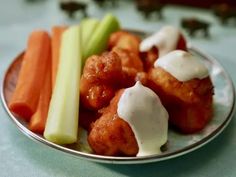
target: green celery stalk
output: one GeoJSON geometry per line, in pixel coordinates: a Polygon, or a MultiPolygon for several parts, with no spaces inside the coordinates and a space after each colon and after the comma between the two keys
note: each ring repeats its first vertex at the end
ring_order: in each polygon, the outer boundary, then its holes
{"type": "MultiPolygon", "coordinates": [[[[82,33],[82,48],[84,52],[85,48],[86,50],[87,44],[95,30],[99,23],[100,22],[96,19],[92,18],[88,18],[84,19],[80,24],[82,33]]],[[[83,60],[83,65],[85,62],[85,58],[83,57],[82,56],[83,60]]]]}
{"type": "Polygon", "coordinates": [[[111,34],[112,33],[120,29],[120,27],[119,22],[117,18],[111,14],[107,14],[100,22],[93,34],[88,42],[84,51],[84,58],[88,58],[90,56],[95,54],[99,54],[103,52],[107,47],[108,40],[111,34]]]}
{"type": "Polygon", "coordinates": [[[79,116],[79,86],[81,70],[82,53],[81,44],[81,30],[79,26],[72,26],[63,33],[62,38],[60,54],[60,60],[58,68],[58,72],[55,85],[52,96],[49,108],[48,116],[44,133],[44,137],[48,140],[55,143],[60,144],[68,144],[73,143],[77,141],[78,124],[79,116]]]}

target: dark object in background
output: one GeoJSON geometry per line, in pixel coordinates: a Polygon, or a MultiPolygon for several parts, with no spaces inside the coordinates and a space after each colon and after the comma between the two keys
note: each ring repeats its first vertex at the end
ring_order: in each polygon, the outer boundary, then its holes
{"type": "Polygon", "coordinates": [[[70,18],[74,18],[74,16],[75,12],[80,11],[82,12],[84,17],[88,16],[87,15],[86,11],[87,7],[87,4],[81,2],[73,1],[69,1],[63,2],[64,1],[60,2],[60,6],[61,10],[65,11],[68,15],[70,18]]]}
{"type": "Polygon", "coordinates": [[[236,6],[236,1],[234,0],[158,0],[161,2],[159,3],[168,4],[172,4],[184,6],[190,6],[195,7],[206,8],[208,9],[212,7],[213,5],[218,4],[225,3],[229,5],[230,6],[236,6]]]}
{"type": "Polygon", "coordinates": [[[165,6],[162,4],[157,0],[136,0],[136,4],[137,10],[141,12],[146,17],[144,18],[149,18],[152,13],[156,13],[161,20],[163,18],[162,11],[163,8],[165,6]]]}
{"type": "Polygon", "coordinates": [[[226,24],[228,21],[229,20],[234,18],[236,22],[236,6],[228,6],[230,5],[223,3],[225,4],[219,4],[212,7],[213,11],[213,12],[220,20],[222,24],[226,24]]]}
{"type": "Polygon", "coordinates": [[[111,7],[116,7],[117,5],[117,0],[92,0],[101,7],[103,7],[107,4],[109,3],[113,6],[111,7]]]}
{"type": "Polygon", "coordinates": [[[205,37],[209,37],[209,31],[210,23],[200,20],[196,18],[183,18],[181,21],[181,26],[185,29],[187,30],[190,35],[190,36],[194,36],[197,31],[203,31],[205,36],[205,37]]]}

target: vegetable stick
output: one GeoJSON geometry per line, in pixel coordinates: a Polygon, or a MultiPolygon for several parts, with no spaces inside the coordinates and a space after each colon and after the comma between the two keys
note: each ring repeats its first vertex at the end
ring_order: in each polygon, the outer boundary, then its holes
{"type": "Polygon", "coordinates": [[[33,115],[30,120],[29,125],[29,129],[34,132],[38,133],[43,134],[45,127],[47,117],[48,113],[49,104],[50,102],[52,91],[51,72],[51,65],[48,65],[47,68],[46,75],[44,80],[44,84],[41,91],[39,100],[36,112],[33,115]]]}
{"type": "Polygon", "coordinates": [[[62,33],[66,30],[67,27],[63,26],[54,26],[52,29],[52,44],[51,42],[52,46],[52,88],[54,87],[56,78],[57,71],[59,60],[59,56],[61,41],[61,37],[62,33]]]}
{"type": "MultiPolygon", "coordinates": [[[[88,43],[92,35],[99,24],[99,21],[97,19],[91,18],[86,18],[88,19],[84,19],[80,24],[82,33],[82,50],[85,51],[88,43]]],[[[86,59],[83,55],[82,60],[82,67],[85,63],[86,59]]]]}
{"type": "Polygon", "coordinates": [[[62,38],[60,54],[60,60],[58,68],[58,72],[56,77],[56,81],[52,96],[50,103],[49,109],[48,116],[44,133],[44,137],[48,140],[55,143],[60,144],[68,144],[73,143],[77,141],[78,124],[79,98],[79,87],[81,67],[81,59],[82,55],[81,51],[81,45],[80,26],[73,26],[68,29],[63,33],[62,38]]]}
{"type": "Polygon", "coordinates": [[[107,47],[108,40],[110,36],[110,34],[120,29],[120,26],[118,21],[116,17],[111,14],[107,14],[107,15],[103,17],[96,29],[92,35],[86,46],[86,48],[84,51],[84,58],[88,58],[90,56],[95,54],[99,54],[103,52],[107,47]]]}
{"type": "Polygon", "coordinates": [[[20,117],[28,121],[33,114],[36,110],[40,94],[40,91],[42,87],[46,69],[51,56],[51,43],[50,38],[47,32],[43,31],[33,31],[29,37],[26,52],[25,52],[22,64],[17,83],[15,90],[11,98],[8,106],[11,111],[20,117]]]}

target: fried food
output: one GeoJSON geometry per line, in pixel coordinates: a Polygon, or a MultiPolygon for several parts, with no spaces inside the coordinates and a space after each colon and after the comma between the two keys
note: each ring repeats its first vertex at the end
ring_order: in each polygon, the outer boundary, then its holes
{"type": "MultiPolygon", "coordinates": [[[[145,71],[149,71],[154,66],[154,62],[159,58],[159,48],[157,46],[153,46],[151,49],[145,52],[141,52],[141,58],[143,61],[144,65],[144,69],[145,71]]],[[[183,35],[180,32],[177,43],[175,48],[172,49],[174,50],[182,50],[187,51],[186,41],[183,35]]],[[[165,45],[164,43],[163,45],[165,45]]]]}
{"type": "Polygon", "coordinates": [[[112,34],[109,39],[108,46],[109,44],[109,49],[117,53],[120,57],[122,61],[122,66],[124,67],[133,68],[137,70],[138,71],[142,71],[143,69],[143,64],[139,56],[139,52],[140,38],[137,36],[128,32],[124,31],[119,31],[112,34]]]}
{"type": "Polygon", "coordinates": [[[85,129],[85,130],[90,131],[91,129],[91,124],[97,120],[97,119],[102,115],[98,113],[100,112],[89,110],[87,109],[82,106],[80,106],[79,111],[79,125],[85,129]]]}
{"type": "Polygon", "coordinates": [[[133,85],[134,85],[137,80],[138,79],[137,74],[143,71],[143,64],[139,56],[135,53],[126,49],[124,49],[117,47],[115,47],[111,50],[113,51],[119,56],[121,60],[123,76],[122,83],[123,87],[129,87],[133,85]]]}
{"type": "Polygon", "coordinates": [[[147,71],[149,71],[149,69],[153,68],[155,62],[158,58],[158,49],[155,47],[152,48],[152,49],[146,52],[142,52],[141,54],[141,58],[143,59],[144,70],[147,71]]]}
{"type": "Polygon", "coordinates": [[[140,38],[137,36],[128,32],[124,31],[119,31],[114,33],[110,36],[109,43],[109,47],[112,51],[116,52],[121,59],[123,75],[122,83],[123,87],[129,87],[135,84],[135,83],[138,79],[142,79],[141,82],[145,82],[143,71],[143,63],[139,55],[139,50],[140,38]],[[140,77],[142,74],[142,78],[140,77]]]}
{"type": "Polygon", "coordinates": [[[136,75],[135,80],[136,82],[139,81],[143,84],[141,85],[147,86],[148,82],[148,74],[145,72],[138,72],[136,75]]]}
{"type": "Polygon", "coordinates": [[[137,36],[128,32],[124,31],[119,31],[112,34],[109,39],[108,45],[110,50],[115,47],[116,47],[123,49],[127,49],[125,50],[131,51],[138,55],[139,53],[139,46],[141,39],[137,36]]]}
{"type": "Polygon", "coordinates": [[[122,67],[133,68],[137,70],[138,71],[143,71],[143,64],[139,56],[140,55],[138,55],[134,52],[129,50],[120,48],[116,46],[111,50],[114,51],[121,59],[122,67]]]}
{"type": "Polygon", "coordinates": [[[158,67],[150,70],[148,74],[149,81],[148,86],[158,94],[163,104],[167,110],[169,114],[169,119],[170,123],[176,128],[183,133],[194,133],[201,130],[209,121],[212,117],[213,111],[213,86],[211,81],[209,77],[202,79],[193,79],[189,81],[185,82],[181,82],[176,79],[162,68],[158,67]]]}
{"type": "Polygon", "coordinates": [[[105,53],[100,56],[94,55],[88,58],[85,64],[82,76],[81,77],[80,92],[81,102],[83,106],[87,109],[92,110],[97,110],[104,107],[108,105],[110,101],[115,94],[116,90],[120,87],[120,82],[123,77],[122,70],[121,61],[118,55],[114,52],[108,52],[110,53],[105,53]]]}
{"type": "Polygon", "coordinates": [[[138,152],[138,145],[133,132],[128,123],[126,122],[122,119],[118,117],[117,112],[117,105],[120,98],[124,90],[123,89],[119,91],[118,91],[114,98],[111,101],[109,106],[103,109],[102,110],[102,116],[98,119],[96,121],[93,125],[88,137],[88,141],[91,147],[96,154],[103,155],[116,156],[120,155],[131,156],[135,156],[138,152]]]}
{"type": "Polygon", "coordinates": [[[108,105],[110,101],[117,89],[122,88],[128,87],[134,85],[135,82],[140,79],[141,83],[142,81],[145,86],[147,78],[146,74],[142,72],[143,70],[143,65],[141,60],[138,55],[125,49],[115,47],[113,51],[105,53],[100,56],[95,55],[88,58],[85,64],[83,72],[81,79],[80,92],[82,105],[87,109],[93,110],[97,110],[102,108],[108,105]]]}
{"type": "MultiPolygon", "coordinates": [[[[81,112],[81,123],[88,131],[88,142],[95,153],[100,155],[119,156],[136,156],[139,148],[133,132],[129,124],[118,116],[117,111],[117,105],[124,88],[132,86],[138,80],[156,92],[169,114],[169,121],[171,126],[183,133],[194,133],[203,129],[212,117],[213,111],[213,86],[209,77],[202,79],[193,79],[189,81],[183,82],[178,81],[177,79],[160,67],[153,68],[154,63],[158,58],[159,53],[158,48],[154,47],[147,52],[139,53],[139,45],[140,41],[134,36],[126,32],[121,31],[112,34],[109,40],[109,48],[111,52],[102,54],[101,56],[93,56],[88,59],[85,65],[83,74],[81,78],[81,104],[84,108],[81,112]]],[[[181,35],[176,48],[186,50],[186,41],[181,35]]]]}
{"type": "Polygon", "coordinates": [[[144,85],[146,86],[147,84],[148,76],[146,72],[137,72],[134,68],[130,68],[124,67],[122,68],[123,74],[122,84],[124,88],[130,87],[134,85],[137,81],[139,81],[144,85]]]}

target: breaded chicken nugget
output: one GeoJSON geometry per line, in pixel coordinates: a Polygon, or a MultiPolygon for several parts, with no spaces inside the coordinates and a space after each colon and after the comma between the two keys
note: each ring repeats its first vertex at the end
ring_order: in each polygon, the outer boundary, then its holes
{"type": "Polygon", "coordinates": [[[144,45],[141,44],[140,47],[141,53],[141,57],[144,63],[144,67],[145,71],[147,71],[151,68],[153,68],[153,65],[155,61],[159,58],[161,54],[163,55],[168,54],[165,52],[169,52],[173,50],[182,50],[187,51],[187,47],[186,40],[182,33],[179,30],[172,27],[163,27],[159,32],[147,38],[150,41],[147,43],[146,44],[147,40],[145,39],[141,42],[145,41],[146,45],[149,43],[149,45],[152,44],[150,48],[148,50],[142,51],[144,49],[142,49],[144,45]],[[175,42],[175,40],[170,40],[169,36],[174,34],[168,34],[171,33],[176,33],[177,37],[175,42]],[[173,29],[171,31],[167,30],[169,29],[173,29]],[[156,39],[155,40],[155,35],[156,37],[156,39]],[[168,47],[173,46],[170,48],[168,47]],[[157,37],[158,36],[159,34],[159,37],[157,37]],[[154,44],[156,43],[157,45],[154,44]]]}
{"type": "Polygon", "coordinates": [[[93,110],[97,110],[104,107],[108,105],[110,101],[115,94],[115,92],[120,86],[120,82],[123,77],[122,70],[121,61],[118,55],[114,52],[108,52],[110,53],[105,53],[100,56],[95,55],[88,58],[85,64],[82,76],[81,75],[80,90],[80,94],[82,105],[87,109],[93,110]]]}
{"type": "Polygon", "coordinates": [[[202,79],[193,79],[189,81],[183,82],[179,81],[170,74],[160,67],[150,69],[148,74],[149,80],[148,84],[150,88],[158,94],[163,104],[167,110],[169,114],[169,120],[171,125],[172,125],[183,133],[193,133],[199,131],[204,128],[209,121],[212,117],[213,111],[213,86],[211,81],[209,77],[202,79]]]}
{"type": "Polygon", "coordinates": [[[122,81],[123,87],[129,87],[135,84],[136,80],[140,80],[145,86],[147,78],[146,75],[143,71],[143,63],[139,55],[139,50],[140,38],[137,36],[131,33],[124,31],[119,31],[114,33],[110,36],[109,43],[109,49],[117,53],[121,59],[123,75],[123,77],[122,81]]]}
{"type": "Polygon", "coordinates": [[[138,55],[139,53],[139,46],[141,39],[137,36],[131,33],[124,31],[117,31],[110,36],[108,44],[110,50],[115,47],[122,48],[120,49],[125,49],[133,52],[138,55]]]}
{"type": "Polygon", "coordinates": [[[138,55],[134,52],[129,50],[120,48],[115,46],[112,50],[113,51],[121,58],[122,67],[133,68],[137,70],[138,71],[143,71],[143,64],[139,56],[140,55],[138,55]]]}
{"type": "Polygon", "coordinates": [[[95,153],[100,155],[117,156],[119,155],[134,156],[138,153],[138,145],[136,139],[132,130],[127,122],[117,116],[117,105],[120,98],[124,90],[119,90],[121,91],[118,91],[115,97],[111,100],[110,105],[102,110],[102,116],[98,119],[96,121],[92,126],[92,128],[90,132],[89,131],[88,141],[91,147],[95,153]]]}
{"type": "MultiPolygon", "coordinates": [[[[135,84],[135,82],[140,78],[136,76],[141,74],[138,73],[143,72],[143,64],[139,56],[135,53],[126,49],[124,49],[117,47],[115,47],[111,50],[114,51],[120,57],[122,65],[122,70],[123,74],[122,83],[123,87],[129,87],[135,84]]],[[[142,80],[141,81],[142,83],[142,80]]]]}
{"type": "Polygon", "coordinates": [[[87,59],[83,70],[83,73],[82,77],[83,77],[90,83],[103,83],[116,84],[117,81],[114,79],[117,79],[121,77],[121,72],[122,70],[121,65],[121,61],[118,55],[114,52],[106,52],[99,56],[98,55],[94,55],[90,57],[87,59]]]}

